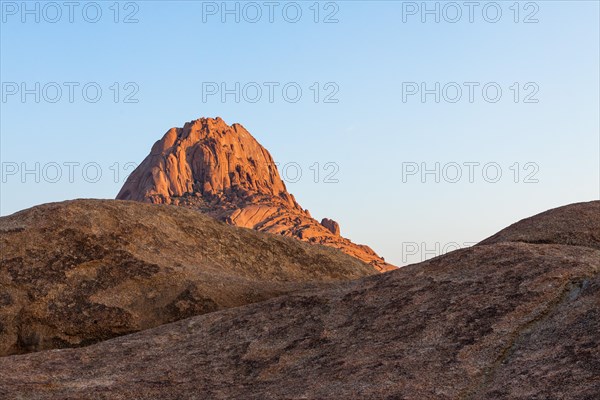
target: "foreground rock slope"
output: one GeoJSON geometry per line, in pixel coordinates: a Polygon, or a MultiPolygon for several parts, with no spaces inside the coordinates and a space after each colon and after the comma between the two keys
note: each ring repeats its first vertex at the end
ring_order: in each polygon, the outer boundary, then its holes
{"type": "Polygon", "coordinates": [[[574,245],[600,249],[600,201],[593,201],[572,204],[552,209],[529,218],[524,219],[502,230],[496,234],[484,240],[479,244],[488,244],[504,242],[547,243],[574,245]]]}
{"type": "Polygon", "coordinates": [[[312,218],[309,212],[301,207],[287,190],[270,153],[240,124],[227,125],[221,118],[202,118],[185,124],[182,128],[172,128],[153,146],[150,153],[129,177],[116,199],[178,205],[193,208],[230,224],[337,248],[350,255],[372,265],[380,271],[395,269],[393,265],[388,264],[368,246],[356,244],[341,236],[339,226],[335,221],[325,218],[322,223],[312,218]]]}
{"type": "Polygon", "coordinates": [[[110,200],[78,200],[39,206],[0,219],[0,355],[83,345],[204,313],[264,300],[284,293],[331,282],[358,278],[377,273],[374,268],[336,250],[321,246],[312,246],[296,240],[229,226],[197,212],[183,208],[110,200]]]}
{"type": "MultiPolygon", "coordinates": [[[[533,244],[520,240],[474,246],[385,274],[375,275],[327,289],[309,290],[237,308],[206,314],[79,349],[69,349],[0,358],[0,395],[18,398],[181,399],[209,398],[214,399],[484,399],[596,399],[600,390],[600,250],[591,247],[556,243],[533,244]]],[[[572,216],[587,218],[586,211],[598,205],[594,201],[572,216]]],[[[594,223],[586,235],[600,234],[600,224],[594,223]]],[[[548,223],[543,213],[538,223],[548,223]]]]}

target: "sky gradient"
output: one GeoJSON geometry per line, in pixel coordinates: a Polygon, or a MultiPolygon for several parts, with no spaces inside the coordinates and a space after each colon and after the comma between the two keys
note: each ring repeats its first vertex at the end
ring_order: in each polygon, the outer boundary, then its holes
{"type": "Polygon", "coordinates": [[[316,219],[327,217],[339,221],[343,235],[370,246],[396,266],[418,261],[441,251],[477,242],[518,220],[553,207],[600,198],[599,53],[599,7],[597,1],[479,2],[469,22],[469,9],[457,1],[461,15],[446,3],[426,2],[427,10],[439,10],[439,23],[435,14],[421,13],[424,2],[362,1],[328,2],[276,2],[271,23],[266,3],[227,2],[227,10],[239,10],[239,14],[223,12],[223,2],[159,1],[77,3],[69,22],[69,10],[61,5],[60,16],[44,3],[28,2],[32,14],[23,14],[20,2],[2,2],[2,21],[0,33],[2,97],[0,117],[2,173],[0,215],[6,215],[37,204],[76,198],[115,198],[129,169],[147,155],[153,143],[170,128],[201,117],[222,117],[228,124],[238,122],[245,126],[287,171],[283,176],[289,190],[316,219]],[[240,90],[221,97],[221,88],[235,89],[238,82],[240,90]],[[102,15],[92,23],[98,5],[102,15]],[[95,101],[97,86],[103,91],[95,101]],[[294,99],[298,86],[303,94],[294,99]],[[23,87],[31,92],[22,98],[23,87]],[[423,99],[422,89],[431,90],[423,99]],[[295,177],[299,166],[303,176],[295,177]]]}

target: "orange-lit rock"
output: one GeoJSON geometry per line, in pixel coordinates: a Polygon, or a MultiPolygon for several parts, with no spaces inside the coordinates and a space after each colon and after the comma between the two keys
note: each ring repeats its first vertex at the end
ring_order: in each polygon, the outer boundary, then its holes
{"type": "Polygon", "coordinates": [[[321,222],[321,226],[322,225],[335,235],[338,236],[340,235],[340,229],[339,224],[335,221],[327,218],[323,218],[321,222]]]}
{"type": "Polygon", "coordinates": [[[367,246],[355,244],[339,235],[339,224],[326,218],[322,224],[311,217],[310,213],[302,208],[288,191],[278,172],[273,159],[269,152],[240,124],[228,125],[219,117],[200,119],[186,123],[183,128],[171,128],[152,148],[151,152],[130,176],[119,193],[117,199],[170,204],[193,208],[233,225],[296,238],[307,242],[320,244],[336,248],[371,265],[381,272],[396,268],[386,262],[367,246]]]}

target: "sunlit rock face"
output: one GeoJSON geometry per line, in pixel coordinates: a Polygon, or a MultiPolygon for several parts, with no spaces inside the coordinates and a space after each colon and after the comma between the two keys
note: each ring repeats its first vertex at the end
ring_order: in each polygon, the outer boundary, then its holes
{"type": "Polygon", "coordinates": [[[240,124],[227,125],[222,118],[200,118],[187,123],[181,128],[172,128],[153,146],[150,153],[129,177],[118,195],[117,199],[184,206],[198,210],[230,224],[275,234],[292,237],[309,242],[333,247],[371,265],[379,271],[387,271],[395,268],[380,257],[368,246],[356,244],[340,236],[339,223],[325,218],[322,223],[312,218],[309,212],[301,207],[287,190],[270,153],[240,124]]]}

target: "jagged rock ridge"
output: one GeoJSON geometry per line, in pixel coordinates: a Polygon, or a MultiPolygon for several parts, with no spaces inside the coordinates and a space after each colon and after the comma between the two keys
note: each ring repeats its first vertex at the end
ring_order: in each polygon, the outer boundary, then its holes
{"type": "Polygon", "coordinates": [[[152,148],[151,152],[128,178],[116,199],[178,205],[193,208],[233,225],[250,228],[269,233],[292,237],[305,241],[333,247],[372,265],[380,271],[386,271],[395,268],[380,257],[368,246],[355,244],[340,235],[339,224],[327,218],[321,223],[312,218],[309,212],[301,207],[287,190],[268,151],[240,124],[227,125],[222,118],[201,118],[187,123],[181,128],[171,128],[152,148]]]}

